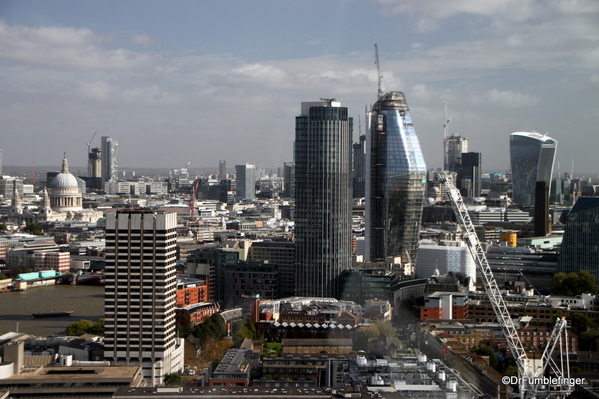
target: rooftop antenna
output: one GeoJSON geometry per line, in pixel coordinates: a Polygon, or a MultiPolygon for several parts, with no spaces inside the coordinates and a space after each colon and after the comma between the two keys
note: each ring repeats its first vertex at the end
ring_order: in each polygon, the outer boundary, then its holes
{"type": "Polygon", "coordinates": [[[375,43],[375,63],[377,67],[378,79],[378,98],[382,97],[383,93],[382,81],[383,77],[381,74],[379,62],[378,49],[377,43],[376,45],[375,43]]]}

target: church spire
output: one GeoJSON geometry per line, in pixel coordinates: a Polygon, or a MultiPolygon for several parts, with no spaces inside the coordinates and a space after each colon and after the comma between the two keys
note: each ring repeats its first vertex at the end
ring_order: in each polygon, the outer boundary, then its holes
{"type": "Polygon", "coordinates": [[[66,152],[65,151],[62,166],[62,173],[69,173],[68,168],[68,164],[66,156],[66,152]]]}

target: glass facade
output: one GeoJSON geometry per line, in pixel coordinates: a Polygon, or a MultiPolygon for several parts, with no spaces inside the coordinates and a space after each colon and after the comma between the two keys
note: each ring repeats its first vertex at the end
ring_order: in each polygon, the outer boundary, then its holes
{"type": "Polygon", "coordinates": [[[367,237],[368,253],[371,261],[384,261],[386,257],[408,257],[415,262],[419,236],[423,202],[426,186],[426,167],[404,94],[400,92],[389,92],[381,97],[372,108],[370,128],[370,180],[367,195],[367,237]]]}
{"type": "Polygon", "coordinates": [[[518,204],[524,206],[534,206],[535,200],[535,187],[537,181],[551,181],[554,158],[557,145],[557,141],[545,135],[537,133],[517,132],[510,135],[510,150],[512,174],[512,180],[513,200],[518,204]]]}
{"type": "Polygon", "coordinates": [[[576,202],[568,215],[556,271],[568,273],[583,271],[587,271],[595,276],[595,281],[599,282],[599,197],[580,197],[576,202]]]}
{"type": "Polygon", "coordinates": [[[302,103],[302,114],[296,118],[295,145],[295,191],[296,205],[295,228],[296,252],[296,293],[301,296],[328,297],[338,297],[340,290],[340,276],[343,271],[351,268],[351,211],[353,202],[351,185],[352,171],[352,119],[348,115],[348,109],[333,100],[324,100],[316,103],[302,103]]]}
{"type": "Polygon", "coordinates": [[[240,202],[246,200],[252,201],[255,197],[256,191],[256,170],[255,165],[246,164],[246,165],[235,165],[236,173],[236,177],[235,184],[236,182],[237,201],[240,202]]]}

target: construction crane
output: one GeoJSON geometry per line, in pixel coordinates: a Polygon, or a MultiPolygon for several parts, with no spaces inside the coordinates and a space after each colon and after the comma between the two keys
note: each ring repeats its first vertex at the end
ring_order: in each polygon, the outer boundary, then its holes
{"type": "Polygon", "coordinates": [[[378,47],[376,43],[375,46],[375,63],[377,67],[378,81],[378,95],[377,99],[381,97],[382,97],[383,93],[382,81],[383,77],[381,74],[379,60],[378,51],[378,47]]]}
{"type": "Polygon", "coordinates": [[[97,133],[97,131],[95,131],[88,143],[85,144],[88,146],[88,155],[91,151],[91,144],[97,133]]]}
{"type": "Polygon", "coordinates": [[[436,173],[436,178],[448,194],[457,219],[463,229],[468,247],[476,264],[477,269],[482,278],[484,287],[501,328],[518,368],[519,374],[519,389],[520,397],[524,399],[563,398],[571,394],[572,388],[569,384],[568,342],[566,332],[567,322],[565,317],[558,318],[539,362],[533,371],[525,349],[519,337],[518,332],[502,296],[474,227],[460,193],[454,184],[451,176],[447,171],[436,173]],[[560,365],[551,356],[558,342],[561,352],[566,352],[566,357],[560,355],[560,365]],[[543,378],[548,369],[554,374],[551,381],[543,378]],[[548,390],[549,384],[555,390],[548,390]]]}
{"type": "Polygon", "coordinates": [[[190,216],[189,220],[191,221],[195,221],[196,220],[195,213],[195,207],[197,195],[199,188],[200,180],[200,176],[198,175],[195,180],[193,186],[192,196],[190,200],[189,206],[190,210],[190,216]]]}

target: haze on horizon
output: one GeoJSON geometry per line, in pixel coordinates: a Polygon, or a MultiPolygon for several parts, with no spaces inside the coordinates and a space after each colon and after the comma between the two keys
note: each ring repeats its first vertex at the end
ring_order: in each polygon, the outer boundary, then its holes
{"type": "Polygon", "coordinates": [[[4,166],[59,165],[65,151],[71,165],[86,165],[87,141],[98,131],[92,146],[100,146],[100,136],[110,136],[119,142],[119,164],[124,167],[157,168],[179,168],[192,161],[191,169],[216,166],[221,158],[230,166],[247,163],[273,168],[293,159],[294,123],[302,101],[315,101],[321,97],[336,98],[354,116],[354,140],[365,127],[364,110],[376,101],[377,83],[373,44],[377,42],[385,90],[405,92],[428,168],[442,165],[443,101],[448,101],[452,119],[449,132],[469,138],[469,151],[482,152],[483,170],[507,170],[509,166],[509,134],[519,131],[537,131],[558,140],[555,171],[568,172],[573,158],[575,172],[599,173],[596,154],[599,142],[599,3],[592,0],[459,0],[301,1],[173,1],[81,2],[73,0],[5,0],[0,5],[0,141],[4,166]]]}

